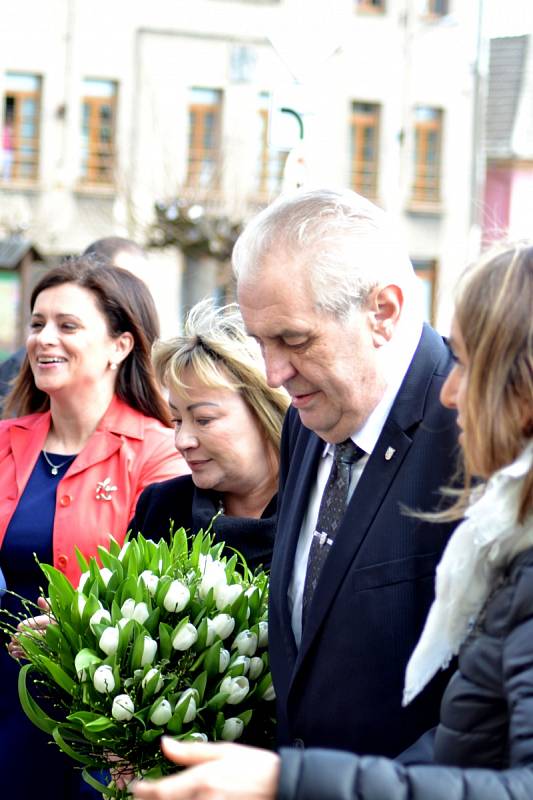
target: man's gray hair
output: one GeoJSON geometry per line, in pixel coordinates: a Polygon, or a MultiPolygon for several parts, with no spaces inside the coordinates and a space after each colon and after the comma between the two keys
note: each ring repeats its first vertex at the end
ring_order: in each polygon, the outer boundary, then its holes
{"type": "Polygon", "coordinates": [[[365,198],[349,190],[341,191],[323,189],[319,190],[301,190],[291,195],[282,196],[250,221],[236,243],[232,258],[235,275],[239,279],[259,274],[267,257],[275,257],[279,262],[286,261],[288,270],[293,264],[301,265],[307,272],[316,307],[321,310],[343,317],[348,315],[352,306],[360,307],[364,305],[372,289],[379,285],[395,284],[401,287],[407,298],[412,292],[415,278],[413,269],[401,237],[385,213],[365,198]]]}

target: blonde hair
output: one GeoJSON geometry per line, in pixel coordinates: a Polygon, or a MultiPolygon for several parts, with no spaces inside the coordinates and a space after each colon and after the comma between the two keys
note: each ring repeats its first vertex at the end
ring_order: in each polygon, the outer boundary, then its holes
{"type": "MultiPolygon", "coordinates": [[[[455,317],[463,339],[469,363],[469,372],[465,403],[463,448],[465,473],[465,488],[450,511],[462,512],[469,500],[473,475],[485,478],[515,460],[533,435],[533,248],[531,244],[517,243],[491,252],[465,271],[459,282],[455,308],[455,317]]],[[[524,480],[517,520],[522,523],[533,508],[533,466],[524,480]]]]}
{"type": "Polygon", "coordinates": [[[265,436],[266,441],[272,445],[278,462],[282,424],[289,402],[289,397],[283,389],[274,389],[268,386],[260,349],[256,342],[246,334],[238,306],[234,303],[218,309],[209,298],[194,305],[186,318],[183,335],[154,345],[153,362],[156,374],[162,385],[182,396],[187,396],[189,387],[184,380],[184,372],[190,368],[194,374],[206,387],[227,389],[239,392],[256,418],[265,436]]]}

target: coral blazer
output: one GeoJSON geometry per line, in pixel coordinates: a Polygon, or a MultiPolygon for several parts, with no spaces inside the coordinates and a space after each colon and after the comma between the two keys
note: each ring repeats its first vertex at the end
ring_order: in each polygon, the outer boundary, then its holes
{"type": "MultiPolygon", "coordinates": [[[[133,516],[138,497],[147,485],[188,472],[185,463],[174,447],[172,431],[157,420],[144,415],[115,397],[84,448],[78,455],[58,484],[53,532],[53,562],[76,586],[81,573],[74,553],[77,546],[86,558],[96,554],[98,545],[108,546],[110,534],[121,542],[126,534],[128,522],[133,516]]],[[[50,411],[7,420],[0,421],[0,548],[9,523],[45,442],[50,426],[50,411]]]]}

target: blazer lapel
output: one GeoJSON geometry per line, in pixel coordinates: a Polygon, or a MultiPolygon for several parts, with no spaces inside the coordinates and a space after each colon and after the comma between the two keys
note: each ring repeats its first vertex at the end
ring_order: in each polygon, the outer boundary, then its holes
{"type": "Polygon", "coordinates": [[[27,428],[15,423],[10,429],[10,439],[14,462],[16,479],[19,495],[22,494],[36,462],[38,456],[43,447],[50,425],[50,413],[46,412],[38,417],[27,428]]]}

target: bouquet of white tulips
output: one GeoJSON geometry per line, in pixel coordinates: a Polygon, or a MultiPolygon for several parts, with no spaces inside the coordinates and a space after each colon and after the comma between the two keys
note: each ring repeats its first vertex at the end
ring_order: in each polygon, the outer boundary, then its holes
{"type": "Polygon", "coordinates": [[[213,545],[211,535],[201,532],[189,540],[184,529],[171,533],[170,542],[147,540],[140,535],[120,546],[112,539],[110,549],[98,548],[102,568],[94,557],[88,563],[78,555],[83,573],[77,590],[52,566],[40,565],[48,580],[47,596],[51,620],[44,633],[25,626],[18,640],[29,662],[20,671],[19,688],[21,704],[32,722],[50,734],[62,750],[82,764],[85,779],[108,797],[126,797],[121,781],[111,780],[106,786],[90,773],[111,767],[115,779],[122,769],[130,775],[156,777],[171,771],[160,751],[159,740],[163,733],[180,739],[223,740],[247,739],[248,731],[267,731],[274,697],[267,653],[267,576],[262,572],[252,575],[241,557],[221,558],[223,543],[213,545]],[[34,687],[42,687],[47,711],[34,687]],[[247,729],[253,714],[255,722],[247,729]]]}

